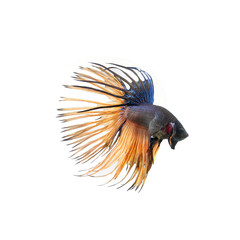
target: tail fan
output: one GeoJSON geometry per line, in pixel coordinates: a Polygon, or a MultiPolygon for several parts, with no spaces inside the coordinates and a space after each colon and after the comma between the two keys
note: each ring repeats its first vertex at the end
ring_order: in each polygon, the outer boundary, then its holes
{"type": "Polygon", "coordinates": [[[62,121],[67,123],[76,120],[91,118],[93,117],[93,120],[64,127],[63,132],[69,133],[63,137],[63,141],[69,141],[72,146],[72,157],[76,159],[77,163],[83,163],[103,157],[103,160],[84,172],[81,176],[96,176],[106,170],[111,169],[106,175],[112,174],[113,175],[110,181],[118,178],[123,171],[124,167],[127,167],[126,173],[120,182],[125,181],[124,185],[133,180],[132,186],[128,189],[141,189],[145,182],[148,173],[151,167],[160,143],[155,139],[151,139],[148,129],[128,120],[127,115],[130,106],[144,104],[144,103],[153,104],[154,89],[151,76],[144,71],[136,68],[112,64],[108,67],[96,63],[92,63],[93,68],[81,68],[81,73],[75,73],[74,79],[82,84],[78,85],[65,85],[68,89],[73,89],[96,93],[107,97],[111,100],[107,103],[83,99],[63,97],[62,101],[84,102],[95,106],[86,107],[62,108],[58,110],[64,112],[58,115],[63,118],[62,121]]]}

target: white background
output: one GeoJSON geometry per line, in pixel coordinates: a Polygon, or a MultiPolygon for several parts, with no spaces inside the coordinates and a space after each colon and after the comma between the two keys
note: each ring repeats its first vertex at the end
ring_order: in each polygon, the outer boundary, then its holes
{"type": "Polygon", "coordinates": [[[0,239],[7,239],[194,239],[240,239],[240,187],[239,126],[240,34],[240,14],[239,1],[215,1],[211,0],[191,1],[80,1],[26,1],[2,1],[0,5],[1,43],[0,56],[1,60],[0,81],[1,121],[0,182],[0,239]],[[167,141],[163,142],[143,190],[139,193],[124,189],[118,190],[104,186],[98,187],[98,182],[90,178],[78,178],[73,176],[76,166],[69,158],[68,148],[60,140],[61,136],[60,131],[61,125],[56,118],[59,101],[63,89],[62,84],[70,83],[72,72],[88,61],[113,62],[141,67],[153,76],[155,87],[155,103],[166,107],[176,115],[189,133],[189,138],[178,144],[174,151],[169,148],[167,141]]]}

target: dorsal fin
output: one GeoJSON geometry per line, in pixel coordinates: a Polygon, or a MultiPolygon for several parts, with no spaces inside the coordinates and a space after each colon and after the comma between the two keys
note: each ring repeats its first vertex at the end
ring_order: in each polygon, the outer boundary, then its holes
{"type": "Polygon", "coordinates": [[[118,64],[110,63],[111,66],[109,67],[104,66],[97,63],[91,63],[94,65],[103,67],[108,71],[112,73],[121,83],[122,87],[126,90],[125,95],[126,100],[128,105],[137,105],[145,103],[149,104],[153,104],[154,98],[154,88],[152,79],[150,75],[146,72],[138,68],[134,67],[126,67],[118,64]]]}

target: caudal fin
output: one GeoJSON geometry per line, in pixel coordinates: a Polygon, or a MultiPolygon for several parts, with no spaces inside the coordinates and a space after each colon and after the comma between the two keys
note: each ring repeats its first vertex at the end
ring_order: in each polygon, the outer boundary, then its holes
{"type": "Polygon", "coordinates": [[[65,108],[58,109],[63,112],[58,116],[63,118],[63,122],[69,123],[86,119],[86,121],[69,125],[64,128],[63,132],[69,132],[63,138],[64,141],[69,141],[73,147],[72,154],[76,161],[84,163],[94,159],[103,158],[100,162],[84,172],[82,176],[95,176],[110,169],[110,171],[105,175],[112,174],[111,180],[118,178],[126,166],[126,173],[119,182],[125,181],[125,184],[133,180],[133,183],[130,189],[135,188],[136,189],[143,186],[160,143],[155,140],[151,139],[147,128],[136,124],[128,120],[127,115],[128,107],[145,103],[152,104],[154,91],[152,80],[149,74],[139,69],[112,64],[108,67],[94,63],[92,68],[81,68],[81,73],[75,73],[75,80],[81,84],[77,85],[65,85],[66,88],[96,93],[109,98],[110,102],[95,101],[75,98],[63,97],[62,101],[84,102],[93,106],[65,108]]]}

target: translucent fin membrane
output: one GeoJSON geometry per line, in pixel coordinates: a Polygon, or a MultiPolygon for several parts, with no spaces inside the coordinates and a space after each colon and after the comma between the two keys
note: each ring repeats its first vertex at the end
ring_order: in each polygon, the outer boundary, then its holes
{"type": "Polygon", "coordinates": [[[150,169],[155,155],[160,143],[151,139],[147,129],[128,120],[127,117],[128,106],[153,102],[153,85],[151,77],[144,71],[134,68],[130,68],[112,64],[109,68],[99,64],[93,63],[93,68],[81,68],[81,73],[75,73],[74,79],[81,84],[77,85],[65,85],[66,88],[99,94],[108,97],[109,102],[95,101],[75,98],[63,97],[61,101],[81,102],[95,105],[90,107],[70,107],[58,109],[62,112],[59,116],[66,123],[71,123],[77,121],[81,122],[63,127],[63,132],[67,132],[63,139],[64,141],[68,141],[72,148],[72,157],[78,162],[84,163],[98,158],[103,156],[103,160],[91,168],[85,171],[81,176],[95,176],[108,169],[114,168],[108,173],[113,175],[111,180],[117,179],[125,167],[127,167],[126,174],[120,182],[128,183],[133,180],[132,188],[138,189],[144,185],[148,172],[150,169]]]}
{"type": "Polygon", "coordinates": [[[123,169],[127,166],[127,170],[125,176],[117,184],[123,182],[123,186],[131,181],[133,181],[132,185],[129,189],[135,188],[137,190],[140,186],[140,190],[145,182],[148,173],[154,161],[153,157],[156,153],[159,146],[159,142],[155,142],[151,147],[150,142],[150,137],[147,129],[143,127],[133,123],[131,121],[127,120],[122,128],[121,132],[121,136],[114,147],[104,160],[85,173],[89,176],[93,176],[96,174],[113,166],[116,167],[108,174],[112,174],[113,176],[109,182],[118,178],[123,169]],[[126,180],[127,176],[129,178],[126,180]]]}

